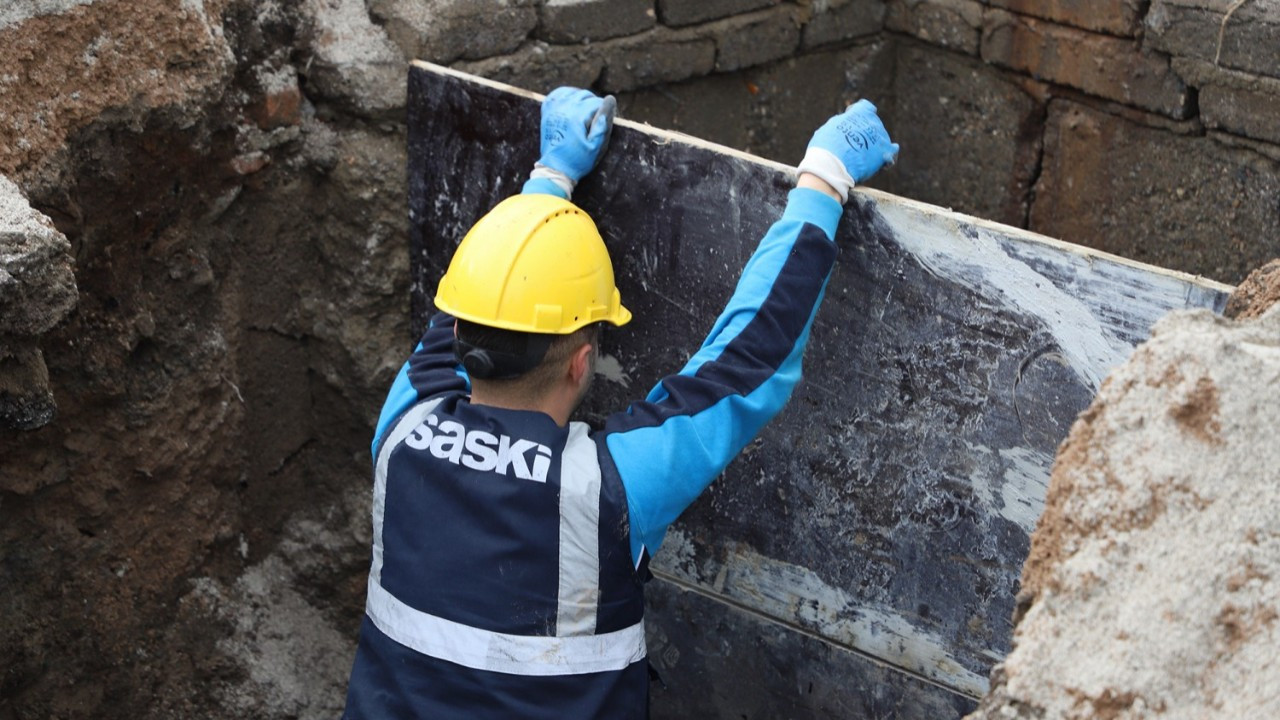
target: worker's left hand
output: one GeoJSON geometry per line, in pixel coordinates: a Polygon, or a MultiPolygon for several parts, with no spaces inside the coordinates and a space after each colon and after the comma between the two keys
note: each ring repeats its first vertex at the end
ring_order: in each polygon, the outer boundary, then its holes
{"type": "Polygon", "coordinates": [[[802,173],[808,172],[826,181],[846,202],[850,188],[870,178],[884,165],[895,163],[900,145],[892,142],[877,112],[876,106],[867,100],[863,99],[851,105],[843,112],[832,117],[814,133],[799,168],[802,173]]]}
{"type": "Polygon", "coordinates": [[[551,92],[543,101],[541,111],[541,156],[536,166],[560,173],[569,184],[568,191],[598,163],[608,142],[616,109],[616,99],[611,95],[601,98],[586,90],[562,86],[551,92]]]}

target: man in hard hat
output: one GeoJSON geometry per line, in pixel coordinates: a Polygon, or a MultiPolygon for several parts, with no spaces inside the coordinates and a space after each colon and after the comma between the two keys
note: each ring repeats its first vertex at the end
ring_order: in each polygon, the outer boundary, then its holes
{"type": "Polygon", "coordinates": [[[678,373],[663,379],[644,400],[608,418],[599,432],[569,420],[593,379],[600,324],[625,325],[631,318],[616,289],[610,257],[592,220],[568,200],[577,181],[593,168],[607,145],[615,101],[563,87],[549,95],[542,105],[541,156],[521,194],[505,200],[474,225],[457,249],[435,295],[438,313],[397,378],[379,418],[374,439],[373,549],[366,610],[348,691],[346,718],[577,719],[646,718],[648,681],[643,623],[643,579],[669,525],[783,406],[800,377],[802,352],[837,253],[834,237],[849,190],[897,154],[872,104],[862,100],[825,123],[813,136],[782,216],[765,235],[702,347],[678,373]]]}

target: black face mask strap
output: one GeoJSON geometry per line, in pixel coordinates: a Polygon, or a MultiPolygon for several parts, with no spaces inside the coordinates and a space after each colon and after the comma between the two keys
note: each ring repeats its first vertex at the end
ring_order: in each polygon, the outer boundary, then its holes
{"type": "Polygon", "coordinates": [[[548,334],[529,334],[525,352],[521,354],[508,353],[480,348],[456,337],[454,341],[454,355],[471,377],[481,379],[507,379],[517,377],[537,367],[543,359],[551,343],[553,336],[548,334]]]}

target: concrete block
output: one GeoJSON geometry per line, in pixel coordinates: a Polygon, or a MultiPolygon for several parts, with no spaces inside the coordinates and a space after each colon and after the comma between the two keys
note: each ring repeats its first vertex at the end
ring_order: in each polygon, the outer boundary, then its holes
{"type": "Polygon", "coordinates": [[[1188,82],[1199,89],[1198,102],[1201,120],[1205,126],[1250,138],[1280,144],[1280,80],[1225,69],[1206,62],[1176,57],[1173,61],[1173,69],[1188,82]]]}
{"type": "Polygon", "coordinates": [[[477,61],[465,61],[456,63],[452,66],[463,71],[545,94],[558,86],[592,87],[600,77],[605,61],[597,45],[587,46],[582,45],[564,46],[535,41],[527,44],[515,53],[477,61]]]}
{"type": "Polygon", "coordinates": [[[1141,261],[1237,284],[1250,270],[1280,254],[1280,220],[1275,201],[1280,195],[1280,163],[1243,147],[1229,147],[1208,137],[1180,136],[1104,113],[1075,102],[1054,100],[1049,106],[1042,170],[1031,211],[1032,230],[1141,261]]]}
{"type": "Polygon", "coordinates": [[[665,86],[659,90],[643,90],[619,96],[619,116],[685,133],[788,164],[798,163],[814,130],[853,101],[864,96],[878,101],[889,96],[888,84],[892,76],[893,54],[881,43],[811,53],[734,73],[720,73],[665,86]],[[726,117],[736,118],[736,122],[725,122],[726,117]]]}
{"type": "Polygon", "coordinates": [[[989,10],[985,13],[981,53],[983,60],[1029,74],[1039,79],[1079,89],[1090,94],[1178,118],[1186,117],[1190,111],[1189,92],[1179,78],[1171,71],[1167,58],[1140,52],[1136,41],[1090,33],[1061,25],[1034,20],[999,10],[989,10]]]}
{"type": "Polygon", "coordinates": [[[975,0],[891,0],[888,5],[888,11],[885,23],[886,29],[911,35],[931,44],[973,55],[979,54],[983,19],[983,5],[975,0]]]}
{"type": "Polygon", "coordinates": [[[368,0],[368,11],[382,26],[407,59],[424,59],[436,62],[447,63],[459,59],[480,59],[508,53],[522,44],[538,24],[538,11],[534,0],[467,0],[461,3],[454,0],[368,0]]]}
{"type": "Polygon", "coordinates": [[[1020,227],[1026,223],[1027,204],[1038,163],[1043,112],[1038,101],[1008,75],[983,63],[937,49],[903,45],[897,52],[894,102],[881,107],[881,114],[902,150],[896,165],[878,177],[879,186],[892,192],[1020,227]],[[993,185],[992,178],[1004,180],[993,185]]]}
{"type": "Polygon", "coordinates": [[[795,8],[791,6],[780,6],[698,27],[699,32],[715,40],[716,50],[715,71],[728,72],[784,58],[794,53],[800,42],[800,21],[795,8]]]}
{"type": "Polygon", "coordinates": [[[607,42],[595,47],[606,60],[599,84],[606,92],[620,92],[705,75],[713,71],[716,64],[716,42],[711,38],[688,31],[678,31],[659,27],[636,36],[607,42]]]}
{"type": "Polygon", "coordinates": [[[883,0],[868,1],[854,0],[841,5],[833,4],[821,10],[815,7],[813,12],[804,26],[801,44],[802,50],[809,50],[813,48],[879,33],[884,28],[885,6],[883,0]]]}
{"type": "Polygon", "coordinates": [[[1224,26],[1223,21],[1230,4],[1221,0],[1154,0],[1145,18],[1145,43],[1151,48],[1174,55],[1216,63],[1228,68],[1280,78],[1280,2],[1246,2],[1235,9],[1224,26]]]}
{"type": "Polygon", "coordinates": [[[658,0],[658,12],[661,22],[666,25],[675,27],[708,21],[748,12],[779,4],[779,0],[658,0]]]}
{"type": "Polygon", "coordinates": [[[1147,2],[1137,0],[985,0],[988,5],[1021,14],[1035,17],[1087,30],[1129,37],[1134,36],[1139,28],[1147,2]]]}
{"type": "Polygon", "coordinates": [[[540,10],[540,21],[537,33],[540,38],[552,43],[583,43],[639,33],[652,27],[656,22],[656,14],[653,0],[547,0],[540,10]]]}

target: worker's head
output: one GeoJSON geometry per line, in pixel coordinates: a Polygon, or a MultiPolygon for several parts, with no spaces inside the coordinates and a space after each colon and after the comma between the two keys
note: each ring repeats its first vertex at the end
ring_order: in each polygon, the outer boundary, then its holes
{"type": "Polygon", "coordinates": [[[488,383],[504,392],[533,397],[562,381],[578,379],[584,394],[593,372],[600,323],[621,326],[630,320],[631,314],[621,303],[608,253],[593,220],[570,202],[547,194],[520,194],[503,201],[473,226],[455,253],[434,299],[437,307],[459,319],[455,352],[474,383],[488,383]]]}

